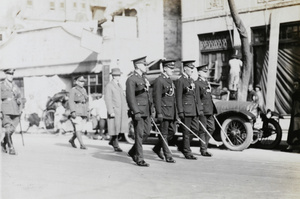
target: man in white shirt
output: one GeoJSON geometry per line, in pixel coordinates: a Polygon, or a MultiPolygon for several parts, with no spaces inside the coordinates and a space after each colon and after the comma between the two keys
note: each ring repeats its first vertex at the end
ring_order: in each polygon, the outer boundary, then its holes
{"type": "Polygon", "coordinates": [[[233,55],[231,59],[229,61],[230,70],[229,75],[229,90],[233,91],[237,91],[238,85],[240,79],[240,75],[241,69],[243,65],[243,62],[239,59],[238,59],[237,55],[233,55]]]}

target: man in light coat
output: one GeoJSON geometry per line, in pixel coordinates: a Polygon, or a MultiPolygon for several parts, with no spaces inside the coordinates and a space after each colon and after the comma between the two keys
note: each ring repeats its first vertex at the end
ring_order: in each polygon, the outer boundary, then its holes
{"type": "Polygon", "coordinates": [[[111,137],[109,144],[110,145],[114,148],[114,151],[118,152],[122,152],[122,149],[119,147],[118,138],[119,133],[124,133],[129,130],[128,129],[128,118],[127,114],[128,108],[126,100],[124,91],[122,87],[119,82],[121,74],[122,74],[119,68],[113,68],[111,72],[112,77],[113,79],[107,85],[105,91],[105,95],[104,95],[106,106],[108,113],[108,132],[111,137]]]}

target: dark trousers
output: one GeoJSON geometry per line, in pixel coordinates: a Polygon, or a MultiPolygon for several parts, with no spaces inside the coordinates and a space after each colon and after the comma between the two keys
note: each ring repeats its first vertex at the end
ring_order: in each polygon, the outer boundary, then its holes
{"type": "Polygon", "coordinates": [[[130,149],[128,153],[131,154],[133,154],[135,157],[136,162],[140,162],[140,161],[144,160],[143,152],[143,148],[142,146],[143,142],[145,142],[150,134],[151,124],[151,122],[150,117],[143,117],[139,120],[135,120],[133,119],[134,130],[135,136],[135,142],[131,149],[130,149]]]}
{"type": "MultiPolygon", "coordinates": [[[[215,123],[213,115],[203,115],[205,116],[200,116],[200,120],[203,125],[206,129],[210,135],[212,135],[215,129],[215,123]]],[[[208,147],[208,142],[209,144],[210,137],[205,130],[205,128],[204,130],[200,124],[200,132],[199,137],[206,142],[205,143],[205,144],[200,141],[200,151],[202,152],[206,152],[208,147]]]]}
{"type": "MultiPolygon", "coordinates": [[[[162,135],[165,141],[168,143],[168,141],[172,140],[173,137],[176,131],[175,122],[174,120],[163,120],[160,125],[160,128],[159,126],[162,135]]],[[[161,136],[159,134],[159,142],[154,146],[154,150],[156,151],[160,151],[162,147],[163,148],[163,152],[165,157],[168,158],[172,157],[172,155],[168,148],[168,147],[164,141],[163,140],[161,136]]]]}
{"type": "MultiPolygon", "coordinates": [[[[184,156],[188,156],[192,155],[192,152],[190,148],[190,141],[192,140],[193,136],[187,128],[183,127],[183,143],[182,150],[181,150],[184,155],[184,156]]],[[[190,129],[196,134],[199,134],[199,117],[197,116],[186,116],[183,120],[182,122],[190,129]]]]}

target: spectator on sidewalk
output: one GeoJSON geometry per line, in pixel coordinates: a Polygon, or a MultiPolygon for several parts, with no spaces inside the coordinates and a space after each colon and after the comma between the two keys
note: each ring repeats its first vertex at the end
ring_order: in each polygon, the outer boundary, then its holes
{"type": "Polygon", "coordinates": [[[255,90],[253,89],[253,85],[251,84],[249,84],[248,88],[247,101],[253,102],[255,98],[255,90]]]}
{"type": "Polygon", "coordinates": [[[229,73],[229,90],[232,91],[236,92],[238,90],[238,86],[240,79],[241,71],[243,64],[243,63],[240,59],[239,60],[237,55],[232,55],[232,57],[229,61],[230,70],[229,73]]]}
{"type": "Polygon", "coordinates": [[[60,135],[64,133],[63,124],[65,118],[64,113],[65,113],[65,109],[62,104],[62,101],[57,101],[56,104],[56,108],[54,116],[54,129],[56,134],[57,132],[57,135],[60,135]]]}
{"type": "Polygon", "coordinates": [[[287,140],[288,146],[284,151],[291,152],[295,149],[298,149],[299,151],[297,152],[300,152],[300,79],[299,77],[294,83],[294,92],[292,96],[292,100],[291,115],[290,124],[288,132],[288,136],[287,140]]]}
{"type": "Polygon", "coordinates": [[[107,125],[107,110],[103,95],[101,94],[95,93],[94,95],[94,99],[90,104],[90,110],[92,123],[93,129],[94,130],[96,131],[94,135],[93,139],[97,139],[98,134],[100,136],[100,140],[106,139],[106,136],[108,140],[109,138],[109,136],[105,134],[105,130],[107,125]]]}
{"type": "Polygon", "coordinates": [[[255,87],[255,91],[254,102],[257,103],[260,109],[263,110],[264,106],[263,95],[261,91],[262,90],[260,85],[256,85],[255,87]]]}

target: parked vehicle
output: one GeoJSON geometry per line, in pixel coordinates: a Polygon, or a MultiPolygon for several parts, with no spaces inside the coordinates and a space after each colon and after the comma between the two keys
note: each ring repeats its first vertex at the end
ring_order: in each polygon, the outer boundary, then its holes
{"type": "Polygon", "coordinates": [[[46,104],[46,107],[43,113],[42,120],[47,130],[51,130],[54,129],[54,118],[56,107],[55,103],[58,101],[61,101],[65,109],[68,109],[68,98],[69,92],[63,90],[53,95],[53,97],[49,98],[46,104]]]}
{"type": "Polygon", "coordinates": [[[256,144],[259,148],[271,149],[276,147],[280,142],[282,137],[282,130],[279,124],[279,119],[283,117],[278,114],[279,113],[269,111],[268,109],[267,113],[262,112],[258,107],[258,105],[252,102],[226,101],[216,101],[215,103],[218,110],[218,115],[216,116],[222,128],[221,128],[216,125],[217,128],[214,136],[217,141],[221,140],[228,149],[236,151],[240,151],[248,148],[252,144],[256,144]]]}

